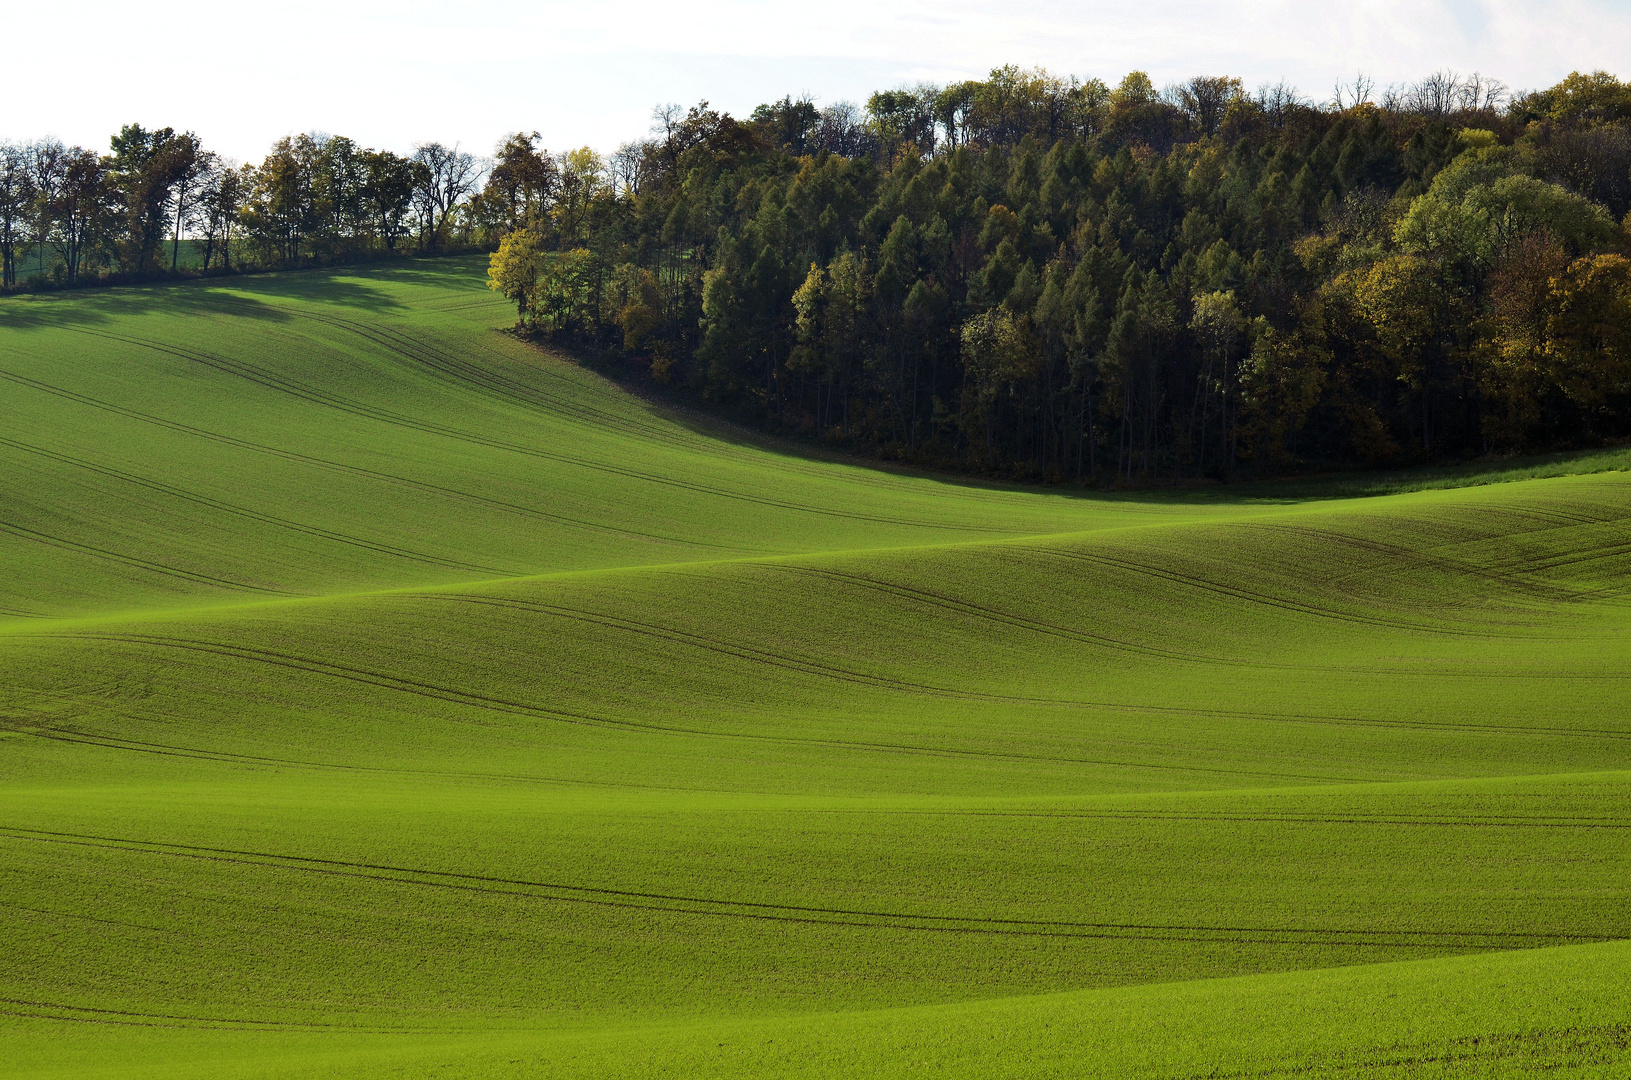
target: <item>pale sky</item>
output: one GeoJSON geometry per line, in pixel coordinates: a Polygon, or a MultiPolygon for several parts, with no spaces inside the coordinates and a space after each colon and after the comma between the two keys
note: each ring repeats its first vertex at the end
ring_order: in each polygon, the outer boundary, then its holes
{"type": "Polygon", "coordinates": [[[430,0],[288,0],[252,5],[220,0],[83,0],[74,4],[10,0],[4,15],[9,94],[0,114],[0,140],[50,135],[106,151],[108,136],[125,122],[196,130],[207,146],[238,159],[258,161],[274,138],[309,129],[350,136],[365,145],[405,152],[417,141],[439,140],[485,154],[506,131],[537,130],[552,151],[588,144],[604,151],[646,133],[655,103],[708,101],[740,117],[761,102],[807,91],[822,105],[905,83],[978,77],[1005,62],[1115,83],[1130,69],[1147,70],[1158,85],[1197,74],[1235,74],[1252,86],[1285,79],[1318,100],[1362,69],[1382,88],[1444,67],[1487,74],[1520,89],[1549,86],[1571,71],[1604,68],[1631,78],[1631,0],[1353,0],[1329,5],[1297,0],[831,0],[804,4],[719,0],[601,4],[493,0],[479,5],[430,0]]]}

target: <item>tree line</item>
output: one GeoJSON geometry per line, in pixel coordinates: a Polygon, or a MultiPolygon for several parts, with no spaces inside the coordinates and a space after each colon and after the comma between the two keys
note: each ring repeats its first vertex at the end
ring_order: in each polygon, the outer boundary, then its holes
{"type": "Polygon", "coordinates": [[[418,145],[409,156],[364,148],[346,137],[306,134],[280,139],[259,165],[237,164],[204,147],[196,133],[130,124],[111,138],[108,154],[51,140],[0,144],[0,289],[80,285],[178,274],[224,272],[240,269],[296,266],[344,260],[372,253],[394,254],[407,242],[420,252],[481,244],[480,224],[465,213],[481,185],[487,162],[469,153],[434,142],[418,145]],[[34,280],[19,282],[19,265],[33,255],[34,280]],[[187,264],[181,262],[184,241],[189,247],[187,264]]]}
{"type": "Polygon", "coordinates": [[[786,96],[739,120],[704,103],[657,108],[649,135],[603,156],[588,148],[550,154],[536,132],[508,135],[488,158],[429,142],[403,156],[316,133],[281,139],[259,165],[236,165],[205,149],[194,133],[127,125],[103,154],[50,141],[0,147],[0,256],[7,288],[31,244],[49,285],[328,262],[401,253],[493,249],[492,284],[517,302],[520,328],[616,357],[775,430],[823,438],[864,452],[1018,478],[1126,484],[1225,477],[1290,467],[1402,462],[1499,451],[1575,446],[1631,436],[1631,88],[1607,73],[1575,74],[1547,90],[1513,95],[1497,81],[1445,72],[1382,92],[1361,77],[1316,103],[1283,84],[1249,92],[1238,78],[1206,76],[1160,89],[1138,71],[1110,85],[1005,66],[983,80],[882,90],[861,106],[786,96]]]}
{"type": "MultiPolygon", "coordinates": [[[[1446,72],[1380,93],[1363,77],[1316,104],[1283,85],[1249,93],[1237,78],[1203,77],[1160,90],[1137,71],[1113,87],[1008,67],[981,81],[878,92],[861,108],[784,97],[739,120],[707,107],[658,109],[650,139],[626,145],[571,198],[542,183],[519,208],[493,259],[492,284],[517,302],[522,327],[635,359],[657,380],[679,384],[778,430],[825,438],[871,453],[1017,478],[1132,484],[1584,445],[1631,436],[1631,88],[1607,73],[1573,74],[1552,89],[1514,95],[1496,81],[1446,72]]],[[[514,141],[504,162],[534,159],[514,141]]]]}

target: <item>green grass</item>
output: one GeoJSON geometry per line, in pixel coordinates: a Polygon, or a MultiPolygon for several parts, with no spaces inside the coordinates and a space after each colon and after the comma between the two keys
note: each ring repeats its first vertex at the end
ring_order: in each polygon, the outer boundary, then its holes
{"type": "Polygon", "coordinates": [[[478,259],[0,302],[0,966],[0,1076],[605,1076],[1612,1076],[1630,1051],[1631,725],[1627,724],[1631,487],[1614,452],[1378,481],[1421,490],[1350,499],[1355,479],[1205,492],[1099,496],[974,484],[815,459],[632,399],[592,374],[496,332],[509,313],[483,290],[478,259]]]}

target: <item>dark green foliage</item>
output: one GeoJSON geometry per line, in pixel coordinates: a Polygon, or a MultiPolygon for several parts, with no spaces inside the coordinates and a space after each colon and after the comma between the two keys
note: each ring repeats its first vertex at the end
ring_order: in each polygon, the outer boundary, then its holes
{"type": "MultiPolygon", "coordinates": [[[[1568,248],[1573,259],[1616,253],[1627,241],[1617,222],[1631,193],[1631,122],[1606,107],[1556,108],[1525,128],[1540,99],[1525,98],[1505,114],[1486,82],[1436,76],[1380,105],[1313,107],[1282,86],[1248,97],[1235,79],[1200,79],[1161,93],[1136,71],[1113,90],[1005,67],[983,82],[882,92],[868,100],[870,142],[845,149],[823,135],[837,114],[791,98],[760,108],[746,127],[698,105],[643,146],[648,182],[602,204],[588,244],[602,264],[652,270],[664,296],[663,315],[641,338],[643,353],[661,353],[663,372],[775,429],[824,435],[880,454],[1019,477],[1132,484],[1219,478],[1312,465],[1383,464],[1582,444],[1631,434],[1631,401],[1617,396],[1586,416],[1539,378],[1519,392],[1496,357],[1512,350],[1482,268],[1470,275],[1448,247],[1423,251],[1395,235],[1400,222],[1453,162],[1485,161],[1484,186],[1517,176],[1598,201],[1609,227],[1568,248]],[[1389,311],[1348,303],[1358,279],[1403,251],[1428,259],[1438,338],[1380,357],[1374,344],[1389,311]],[[821,349],[789,300],[809,274],[843,256],[857,265],[864,299],[841,350],[851,363],[812,365],[798,358],[821,349]],[[1228,291],[1243,317],[1238,357],[1222,358],[1196,334],[1198,298],[1228,291]],[[969,329],[1000,309],[1014,329],[1007,361],[980,355],[995,323],[969,329]]],[[[1509,216],[1480,259],[1510,259],[1528,238],[1567,233],[1568,223],[1543,213],[1515,218],[1485,197],[1476,213],[1509,216]]],[[[624,337],[615,308],[583,312],[588,336],[610,346],[624,337]]],[[[1618,83],[1605,76],[1568,93],[1607,100],[1618,83]]]]}

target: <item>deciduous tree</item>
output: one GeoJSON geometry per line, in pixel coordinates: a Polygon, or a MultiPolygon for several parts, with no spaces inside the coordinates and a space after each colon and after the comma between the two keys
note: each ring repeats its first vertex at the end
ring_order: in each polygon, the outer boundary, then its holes
{"type": "Polygon", "coordinates": [[[546,258],[541,238],[529,228],[517,228],[505,235],[489,260],[488,283],[490,288],[516,303],[518,312],[517,329],[524,329],[534,308],[539,285],[540,270],[546,258]]]}
{"type": "Polygon", "coordinates": [[[25,241],[35,209],[36,191],[31,147],[8,143],[0,145],[0,288],[10,288],[16,284],[16,258],[19,246],[25,241]]]}

